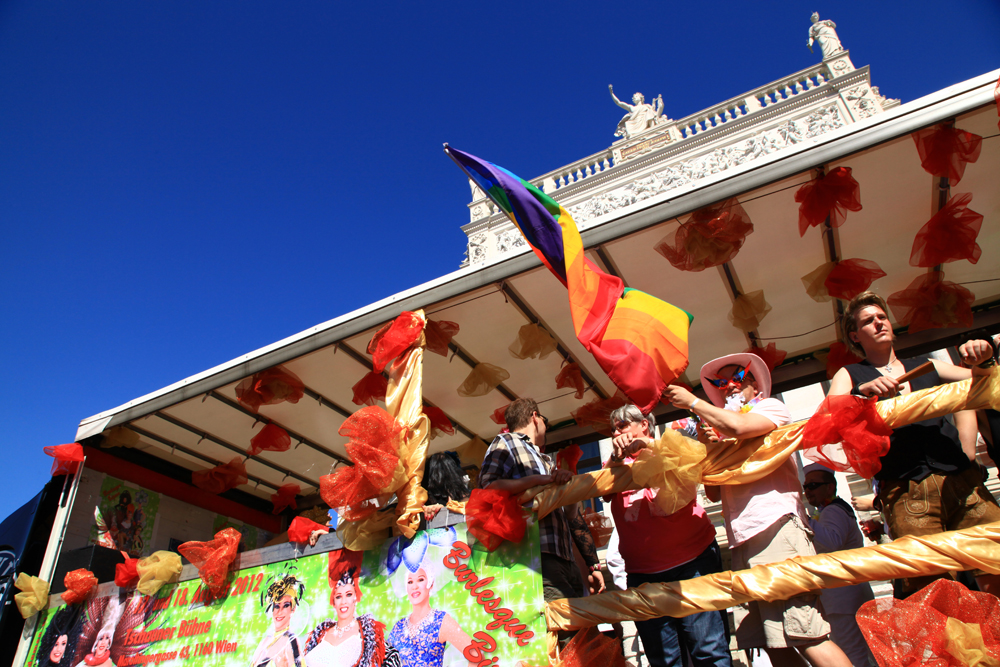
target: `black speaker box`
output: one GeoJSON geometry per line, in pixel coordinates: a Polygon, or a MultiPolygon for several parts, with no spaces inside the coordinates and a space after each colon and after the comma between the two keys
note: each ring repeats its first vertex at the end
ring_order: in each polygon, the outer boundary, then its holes
{"type": "Polygon", "coordinates": [[[119,551],[94,545],[63,552],[58,562],[55,574],[51,583],[50,594],[56,594],[66,590],[64,583],[64,578],[67,573],[82,568],[91,571],[97,578],[99,583],[109,582],[114,580],[116,564],[126,562],[123,554],[119,551]]]}

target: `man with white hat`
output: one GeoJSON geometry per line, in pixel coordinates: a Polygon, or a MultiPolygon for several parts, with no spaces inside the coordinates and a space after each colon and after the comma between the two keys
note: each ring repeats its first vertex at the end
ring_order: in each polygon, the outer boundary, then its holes
{"type": "MultiPolygon", "coordinates": [[[[722,486],[722,500],[734,571],[779,561],[800,555],[814,555],[795,461],[789,457],[776,471],[757,481],[747,484],[722,486]]],[[[668,386],[663,397],[678,408],[689,410],[722,438],[744,439],[761,436],[791,422],[791,415],[782,402],[770,397],[771,383],[770,373],[762,360],[754,354],[740,353],[722,357],[706,363],[701,370],[702,386],[711,404],[676,386],[668,386]]],[[[785,601],[754,601],[734,608],[737,643],[740,649],[764,648],[774,667],[803,664],[803,656],[810,664],[820,667],[850,667],[850,660],[829,637],[831,629],[823,614],[818,595],[804,594],[785,601]]],[[[709,435],[709,446],[719,438],[709,435]]]]}
{"type": "MultiPolygon", "coordinates": [[[[817,462],[804,467],[805,476],[803,486],[807,502],[818,510],[816,518],[809,518],[809,524],[814,534],[814,544],[818,553],[826,553],[863,547],[864,541],[853,508],[837,494],[837,482],[834,472],[829,468],[817,462]]],[[[875,597],[868,582],[855,585],[823,590],[821,596],[825,615],[832,628],[831,638],[848,656],[855,667],[869,667],[871,653],[856,621],[856,614],[861,605],[875,597]]]]}

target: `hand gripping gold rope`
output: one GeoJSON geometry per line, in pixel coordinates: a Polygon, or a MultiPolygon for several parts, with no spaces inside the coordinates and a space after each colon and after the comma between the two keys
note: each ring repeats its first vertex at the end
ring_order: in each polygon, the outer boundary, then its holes
{"type": "Polygon", "coordinates": [[[1000,574],[1000,521],[967,529],[918,537],[902,537],[888,544],[791,559],[742,571],[717,573],[679,582],[645,584],[625,591],[608,592],[590,597],[554,600],[546,604],[545,615],[549,631],[576,630],[604,623],[612,623],[627,620],[644,620],[666,616],[678,618],[701,612],[725,609],[752,600],[774,601],[813,591],[875,581],[931,575],[953,570],[980,569],[993,574],[1000,574]]]}
{"type": "MultiPolygon", "coordinates": [[[[791,453],[800,448],[806,421],[800,421],[776,429],[765,436],[743,440],[724,440],[711,448],[701,462],[700,482],[710,485],[743,484],[759,480],[777,469],[791,453]]],[[[1000,367],[994,367],[989,374],[910,393],[877,403],[876,409],[890,427],[895,428],[967,409],[1000,408],[1000,367]]],[[[520,496],[523,502],[531,501],[540,518],[557,508],[594,497],[643,488],[639,473],[640,466],[649,465],[650,459],[639,459],[630,466],[624,465],[575,476],[566,485],[537,487],[520,496]]],[[[669,428],[657,443],[656,452],[672,451],[687,466],[690,462],[683,453],[690,450],[692,441],[669,428]]],[[[652,475],[652,485],[664,491],[657,496],[679,495],[692,497],[689,490],[672,484],[671,477],[662,475],[652,475]]]]}

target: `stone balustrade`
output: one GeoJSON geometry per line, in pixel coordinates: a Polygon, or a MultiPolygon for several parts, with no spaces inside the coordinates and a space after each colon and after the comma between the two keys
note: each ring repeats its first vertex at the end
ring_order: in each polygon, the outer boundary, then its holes
{"type": "Polygon", "coordinates": [[[794,96],[822,85],[831,79],[832,75],[826,63],[821,63],[815,66],[773,83],[761,87],[742,96],[731,99],[675,122],[683,138],[687,138],[721,125],[741,118],[763,108],[777,104],[794,96]]]}
{"type": "Polygon", "coordinates": [[[611,148],[602,151],[550,172],[530,181],[534,185],[550,195],[557,189],[582,180],[588,177],[611,168],[614,164],[611,148]]]}

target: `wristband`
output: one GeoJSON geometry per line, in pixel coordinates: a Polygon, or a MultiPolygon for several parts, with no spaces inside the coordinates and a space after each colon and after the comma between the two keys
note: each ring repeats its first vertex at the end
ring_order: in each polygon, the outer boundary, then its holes
{"type": "Polygon", "coordinates": [[[695,407],[701,400],[700,398],[695,398],[695,401],[689,406],[688,410],[693,410],[695,407]]]}
{"type": "Polygon", "coordinates": [[[600,563],[596,563],[598,564],[591,565],[590,564],[589,569],[591,573],[600,571],[602,568],[600,563]]]}
{"type": "Polygon", "coordinates": [[[854,384],[850,393],[853,395],[865,398],[867,398],[867,396],[863,394],[860,390],[861,382],[854,384]]]}

